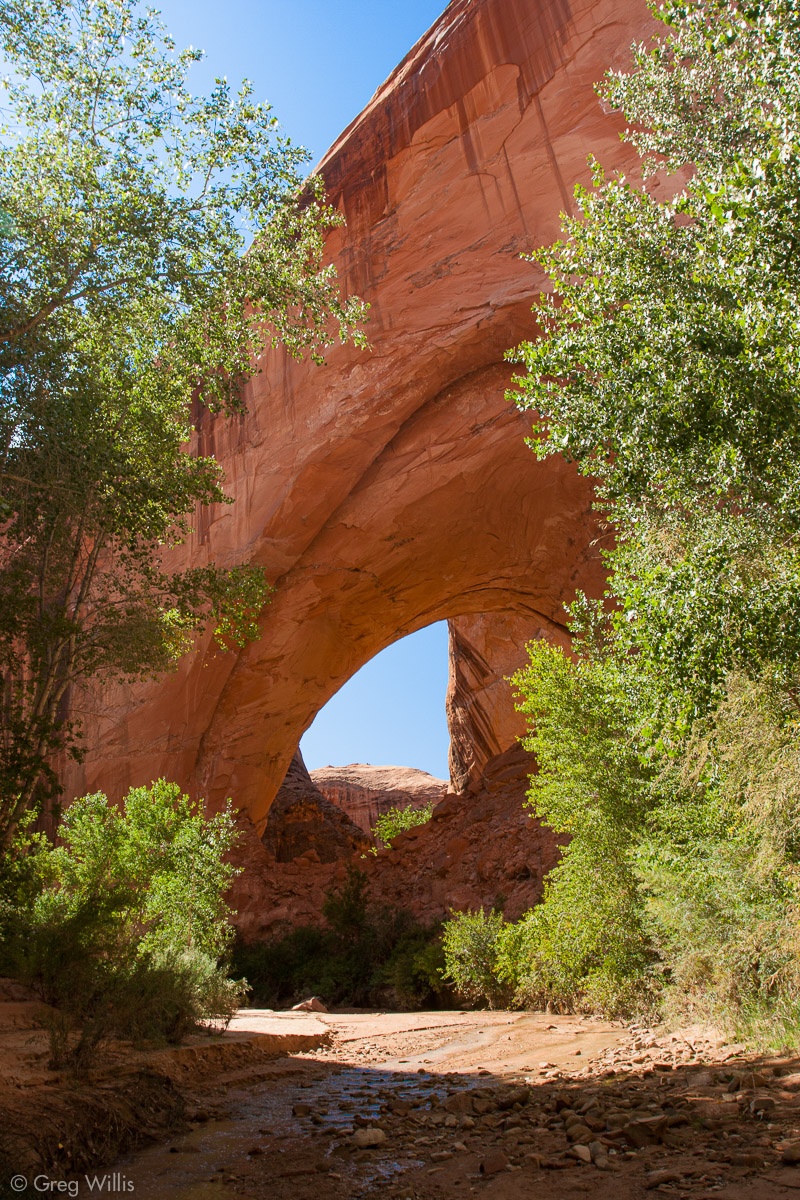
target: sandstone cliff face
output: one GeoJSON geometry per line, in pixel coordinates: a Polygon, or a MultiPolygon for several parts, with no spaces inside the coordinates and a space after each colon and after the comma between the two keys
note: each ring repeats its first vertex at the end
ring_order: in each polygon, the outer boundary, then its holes
{"type": "Polygon", "coordinates": [[[436,778],[423,771],[412,768],[363,764],[352,764],[342,767],[326,767],[313,770],[309,774],[314,785],[326,799],[343,811],[355,825],[369,834],[378,816],[395,807],[424,807],[428,804],[439,804],[448,789],[448,782],[436,778]]]}
{"type": "Polygon", "coordinates": [[[232,895],[238,929],[247,940],[267,938],[290,926],[319,923],[326,891],[344,882],[348,861],[367,874],[372,901],[411,911],[420,921],[431,922],[448,917],[450,909],[474,909],[500,903],[509,919],[515,919],[540,899],[545,874],[558,861],[558,841],[522,808],[521,799],[526,790],[529,762],[518,750],[507,753],[503,765],[497,758],[495,774],[476,793],[450,794],[435,807],[432,820],[399,836],[389,849],[323,864],[306,855],[289,862],[276,862],[249,825],[237,859],[246,870],[235,882],[232,895]]]}
{"type": "MultiPolygon", "coordinates": [[[[111,688],[81,701],[89,737],[85,759],[65,770],[66,796],[102,789],[115,799],[125,788],[163,774],[216,806],[230,795],[260,832],[303,732],[326,701],[361,665],[390,642],[438,619],[501,613],[557,629],[576,586],[598,594],[604,585],[589,485],[562,462],[537,463],[523,442],[529,424],[503,397],[511,376],[503,352],[533,331],[529,303],[548,282],[519,255],[553,238],[576,181],[588,181],[587,153],[594,152],[609,169],[624,163],[616,116],[603,113],[591,86],[607,67],[625,64],[631,40],[646,34],[652,19],[641,0],[455,0],[327,155],[321,167],[332,201],[348,220],[328,241],[345,286],[371,303],[370,353],[334,346],[322,368],[270,352],[246,392],[247,416],[236,421],[203,415],[196,440],[200,451],[218,455],[236,503],[200,515],[193,536],[171,554],[174,565],[262,563],[277,590],[261,621],[261,638],[238,653],[218,653],[205,638],[171,678],[111,688]]],[[[474,705],[464,714],[455,770],[458,780],[471,780],[498,740],[474,705]]],[[[483,716],[497,706],[486,692],[483,716]]]]}
{"type": "Polygon", "coordinates": [[[371,849],[371,839],[336,805],[314,785],[298,750],[271,807],[261,841],[267,851],[279,863],[290,862],[303,858],[311,862],[329,863],[371,849]]]}
{"type": "Polygon", "coordinates": [[[510,612],[461,617],[449,622],[449,682],[446,703],[450,738],[450,771],[452,787],[456,791],[480,789],[485,773],[492,774],[494,760],[512,750],[526,732],[525,719],[516,709],[510,677],[528,662],[525,647],[531,641],[543,639],[566,647],[569,639],[565,629],[539,616],[510,612]]]}

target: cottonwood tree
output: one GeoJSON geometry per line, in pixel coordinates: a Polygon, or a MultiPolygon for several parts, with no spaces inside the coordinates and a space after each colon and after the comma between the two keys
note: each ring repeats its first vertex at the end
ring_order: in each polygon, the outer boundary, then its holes
{"type": "Polygon", "coordinates": [[[227,502],[219,464],[190,450],[194,411],[241,411],[241,388],[270,344],[317,359],[337,337],[363,343],[361,302],[342,298],[333,267],[323,265],[323,235],[337,220],[316,183],[301,178],[308,154],[282,137],[268,105],[254,102],[249,83],[235,92],[221,79],[208,96],[193,96],[186,78],[200,51],[177,52],[155,13],[129,0],[0,0],[0,44],[7,68],[0,151],[0,846],[8,846],[21,819],[58,788],[47,758],[65,747],[79,753],[80,726],[65,708],[70,688],[100,674],[131,678],[163,671],[210,618],[222,640],[249,637],[270,589],[260,569],[245,566],[224,571],[212,566],[176,573],[161,566],[162,551],[185,537],[197,506],[227,502]]]}
{"type": "Polygon", "coordinates": [[[773,1021],[771,1036],[796,1038],[799,778],[796,749],[800,693],[800,258],[800,10],[788,0],[687,2],[663,7],[664,37],[635,49],[633,71],[608,77],[599,91],[631,121],[627,137],[642,155],[637,178],[605,177],[597,167],[593,188],[577,193],[577,216],[565,220],[563,241],[537,255],[554,282],[535,310],[541,336],[517,351],[528,372],[519,381],[519,402],[538,415],[531,441],[537,455],[563,454],[597,482],[598,504],[616,528],[617,546],[608,553],[609,585],[606,608],[579,597],[572,609],[575,662],[548,646],[533,647],[530,666],[515,677],[540,769],[529,794],[538,816],[572,838],[538,905],[510,944],[519,1000],[630,1011],[671,986],[680,1006],[739,1026],[773,1021]]]}
{"type": "Polygon", "coordinates": [[[756,672],[767,662],[780,665],[788,695],[798,696],[793,682],[800,648],[800,318],[796,299],[800,285],[800,21],[796,5],[780,0],[731,4],[712,1],[665,6],[666,37],[635,50],[634,71],[609,76],[599,91],[632,122],[627,137],[640,152],[645,183],[596,171],[594,188],[578,192],[578,215],[565,221],[565,239],[538,256],[553,280],[553,293],[542,298],[535,312],[544,335],[518,350],[528,372],[520,380],[520,404],[540,416],[531,443],[540,458],[560,452],[597,481],[599,501],[618,531],[619,547],[609,556],[619,635],[637,650],[639,664],[666,678],[672,716],[684,727],[718,697],[732,663],[756,672]]]}

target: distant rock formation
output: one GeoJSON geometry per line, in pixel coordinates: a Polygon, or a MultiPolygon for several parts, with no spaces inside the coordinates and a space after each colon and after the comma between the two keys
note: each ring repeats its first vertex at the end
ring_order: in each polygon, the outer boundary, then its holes
{"type": "Polygon", "coordinates": [[[287,862],[276,861],[245,821],[243,842],[236,859],[246,868],[234,883],[230,900],[237,911],[236,925],[246,941],[268,938],[291,926],[320,923],[325,893],[343,883],[349,863],[367,875],[371,901],[412,912],[422,922],[445,919],[451,909],[475,909],[499,904],[509,919],[516,919],[540,899],[546,873],[558,861],[559,841],[522,806],[530,765],[526,756],[517,747],[493,760],[493,772],[476,791],[448,795],[435,807],[432,820],[397,836],[390,848],[324,863],[307,854],[287,862]]]}
{"type": "Polygon", "coordinates": [[[410,806],[421,808],[428,804],[439,804],[448,789],[448,783],[418,769],[392,766],[375,766],[357,763],[341,767],[329,767],[314,769],[309,773],[311,781],[325,797],[345,813],[355,825],[369,834],[378,816],[395,807],[404,808],[410,806]]]}
{"type": "Polygon", "coordinates": [[[264,847],[280,864],[301,859],[318,863],[329,863],[354,854],[366,852],[372,845],[371,839],[336,805],[314,785],[298,750],[271,807],[261,840],[264,847]]]}

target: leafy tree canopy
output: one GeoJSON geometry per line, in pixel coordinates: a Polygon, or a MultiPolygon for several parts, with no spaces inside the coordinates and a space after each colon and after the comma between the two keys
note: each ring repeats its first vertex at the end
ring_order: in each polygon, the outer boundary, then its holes
{"type": "Polygon", "coordinates": [[[722,692],[726,671],[737,661],[752,671],[771,660],[789,681],[800,645],[800,427],[797,404],[800,362],[798,220],[800,212],[800,19],[795,5],[776,0],[756,6],[709,1],[661,9],[669,31],[652,47],[636,47],[633,72],[609,76],[599,91],[632,122],[627,137],[642,154],[642,178],[605,178],[597,167],[593,188],[577,192],[577,215],[565,219],[565,239],[536,255],[553,279],[553,293],[542,297],[535,310],[543,337],[518,349],[528,373],[519,380],[519,403],[539,416],[530,444],[540,457],[560,452],[597,480],[600,502],[616,526],[619,547],[610,556],[616,635],[639,655],[641,668],[669,677],[670,699],[663,710],[683,728],[722,692]]]}
{"type": "Polygon", "coordinates": [[[640,170],[609,179],[595,166],[594,187],[577,192],[575,214],[564,219],[564,240],[536,254],[554,284],[535,309],[541,337],[519,348],[519,403],[537,415],[531,445],[540,458],[560,452],[596,481],[599,506],[614,527],[617,545],[607,553],[609,588],[603,605],[579,596],[572,607],[573,657],[542,645],[530,648],[530,665],[515,677],[540,769],[529,796],[539,815],[571,839],[546,883],[543,902],[503,937],[495,974],[516,984],[518,1001],[627,1011],[660,1001],[780,1042],[798,1037],[798,710],[800,706],[800,475],[798,257],[800,202],[800,11],[788,0],[728,3],[692,0],[658,10],[667,29],[652,45],[634,48],[633,71],[609,76],[598,90],[632,123],[626,137],[640,151],[640,170]]]}
{"type": "Polygon", "coordinates": [[[22,814],[55,783],[46,757],[66,745],[76,749],[79,725],[64,718],[68,699],[76,711],[74,685],[99,674],[130,678],[164,670],[211,617],[223,642],[249,637],[270,589],[259,567],[220,570],[211,563],[179,574],[163,567],[162,550],[185,538],[197,506],[228,502],[217,462],[190,449],[194,423],[204,411],[240,412],[242,386],[272,344],[319,360],[327,344],[341,338],[365,344],[358,327],[365,306],[341,297],[334,270],[322,261],[325,232],[340,219],[324,202],[319,183],[301,178],[308,154],[282,137],[268,105],[256,103],[247,82],[237,92],[220,79],[208,96],[194,97],[186,79],[199,51],[177,52],[155,13],[131,0],[0,0],[0,47],[8,65],[0,140],[0,650],[0,841],[7,842],[22,814]]]}
{"type": "Polygon", "coordinates": [[[388,847],[399,834],[416,826],[424,824],[430,820],[433,810],[433,803],[430,802],[420,807],[410,804],[403,807],[394,806],[378,816],[372,830],[374,838],[384,847],[388,847]]]}

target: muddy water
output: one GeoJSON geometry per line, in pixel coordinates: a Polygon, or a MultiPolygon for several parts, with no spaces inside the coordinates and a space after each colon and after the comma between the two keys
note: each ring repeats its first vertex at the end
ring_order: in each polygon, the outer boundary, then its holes
{"type": "MultiPolygon", "coordinates": [[[[352,1181],[354,1187],[396,1178],[403,1171],[423,1164],[413,1151],[394,1154],[391,1148],[367,1161],[354,1161],[351,1152],[340,1153],[358,1127],[378,1121],[387,1102],[405,1102],[417,1108],[445,1098],[447,1081],[421,1073],[408,1074],[390,1070],[335,1067],[310,1079],[303,1068],[293,1077],[267,1078],[261,1083],[229,1088],[223,1097],[215,1097],[215,1104],[224,1111],[170,1141],[124,1157],[107,1170],[116,1174],[116,1190],[134,1192],[136,1200],[162,1200],[167,1194],[174,1200],[210,1200],[255,1185],[259,1176],[263,1182],[264,1155],[269,1155],[271,1171],[283,1178],[302,1178],[318,1173],[321,1198],[327,1193],[324,1177],[352,1181]]],[[[429,1142],[423,1127],[416,1142],[422,1150],[429,1142]]]]}

